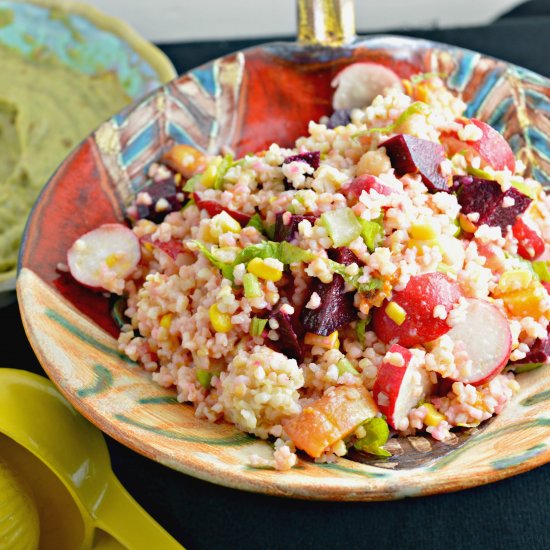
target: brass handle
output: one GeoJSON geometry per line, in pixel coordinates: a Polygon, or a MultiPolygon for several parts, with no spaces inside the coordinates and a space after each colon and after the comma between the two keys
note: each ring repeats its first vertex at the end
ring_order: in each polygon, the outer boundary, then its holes
{"type": "Polygon", "coordinates": [[[332,46],[336,46],[350,42],[355,38],[355,25],[354,0],[297,0],[298,28],[298,41],[303,44],[332,46]]]}

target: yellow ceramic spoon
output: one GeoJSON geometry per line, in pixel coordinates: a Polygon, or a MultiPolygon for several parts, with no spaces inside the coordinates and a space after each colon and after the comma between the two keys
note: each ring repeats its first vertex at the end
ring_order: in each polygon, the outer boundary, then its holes
{"type": "Polygon", "coordinates": [[[125,548],[133,550],[157,548],[164,550],[183,549],[180,545],[146,513],[126,491],[112,472],[108,450],[101,432],[76,412],[48,379],[24,371],[0,368],[0,457],[17,470],[33,491],[40,519],[40,549],[72,550],[76,548],[102,550],[125,548]]]}

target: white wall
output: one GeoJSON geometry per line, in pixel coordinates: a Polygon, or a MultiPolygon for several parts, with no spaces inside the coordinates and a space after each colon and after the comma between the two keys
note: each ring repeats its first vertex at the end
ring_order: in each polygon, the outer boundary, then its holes
{"type": "MultiPolygon", "coordinates": [[[[144,37],[156,42],[168,42],[247,37],[265,37],[277,35],[292,35],[295,31],[295,0],[81,0],[89,3],[108,13],[124,19],[137,29],[144,37]]],[[[364,31],[438,26],[442,27],[478,25],[491,21],[495,16],[522,2],[522,0],[356,0],[356,10],[357,28],[364,31]]]]}

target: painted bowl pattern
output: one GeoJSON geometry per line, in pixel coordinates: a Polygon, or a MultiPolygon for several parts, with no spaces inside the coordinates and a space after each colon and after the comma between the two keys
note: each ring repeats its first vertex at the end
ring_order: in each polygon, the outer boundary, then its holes
{"type": "Polygon", "coordinates": [[[444,73],[449,87],[461,93],[469,106],[467,114],[489,122],[503,133],[534,176],[547,185],[550,180],[550,81],[530,71],[466,50],[425,41],[386,36],[361,39],[341,48],[307,47],[289,43],[276,43],[245,50],[204,65],[161,88],[137,105],[107,121],[67,159],[44,190],[30,218],[22,247],[18,290],[21,312],[29,339],[45,370],[72,404],[103,431],[138,452],[182,472],[223,485],[271,494],[314,499],[355,500],[380,500],[458,490],[514,475],[550,461],[550,374],[548,366],[518,376],[521,390],[502,414],[482,426],[457,435],[449,444],[436,443],[421,436],[391,440],[392,458],[381,460],[354,453],[331,464],[317,464],[301,455],[298,466],[285,473],[247,466],[251,453],[269,457],[270,444],[240,432],[228,424],[211,424],[195,418],[192,406],[178,404],[174,392],[155,385],[147,373],[117,350],[115,326],[109,315],[108,299],[82,287],[55,269],[76,237],[100,224],[124,219],[124,211],[145,182],[145,171],[173,142],[186,143],[213,153],[226,144],[240,154],[264,148],[274,141],[287,146],[307,130],[307,123],[331,112],[331,78],[346,65],[359,61],[376,61],[394,69],[403,78],[419,72],[444,73]]]}

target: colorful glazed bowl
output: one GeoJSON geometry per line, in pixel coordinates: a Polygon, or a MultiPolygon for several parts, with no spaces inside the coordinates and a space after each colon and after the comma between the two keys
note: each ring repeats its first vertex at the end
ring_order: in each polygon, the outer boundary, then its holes
{"type": "MultiPolygon", "coordinates": [[[[518,375],[521,390],[504,412],[492,421],[456,437],[450,444],[436,443],[420,436],[392,440],[391,459],[360,462],[345,457],[332,464],[317,464],[302,456],[297,467],[286,473],[248,467],[250,454],[269,456],[270,444],[242,433],[227,424],[211,424],[196,418],[192,407],[177,403],[175,392],[154,385],[149,374],[117,351],[116,329],[110,317],[107,299],[82,287],[56,271],[73,239],[102,223],[123,220],[124,211],[143,182],[146,168],[174,143],[186,143],[214,153],[227,144],[239,154],[262,149],[274,141],[287,146],[306,131],[308,122],[331,112],[331,80],[343,67],[361,60],[385,64],[404,78],[421,71],[447,74],[447,84],[468,102],[468,115],[486,120],[501,131],[538,180],[549,182],[548,145],[549,141],[550,81],[527,70],[467,50],[426,41],[387,36],[352,38],[345,18],[327,19],[334,27],[308,25],[311,2],[302,3],[300,43],[274,43],[235,53],[197,68],[158,90],[131,110],[109,120],[65,161],[44,191],[29,220],[22,251],[18,290],[22,316],[30,341],[42,365],[69,401],[85,416],[111,436],[140,453],[177,470],[222,485],[271,494],[313,499],[378,500],[445,492],[488,483],[529,470],[550,460],[550,367],[518,375]]],[[[345,0],[333,4],[347,5],[345,0]]]]}
{"type": "MultiPolygon", "coordinates": [[[[14,50],[24,58],[38,59],[38,53],[50,63],[52,59],[63,66],[87,75],[96,76],[113,73],[130,100],[137,100],[176,76],[175,69],[167,57],[159,50],[141,37],[125,23],[103,14],[90,6],[65,0],[0,0],[0,46],[14,50]]],[[[0,306],[10,300],[9,292],[15,290],[15,270],[0,273],[0,306]]],[[[113,107],[114,114],[119,107],[113,107]]]]}

